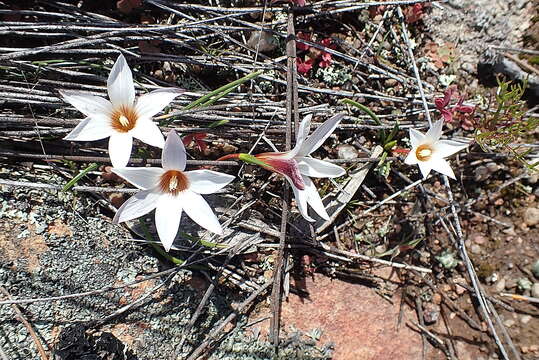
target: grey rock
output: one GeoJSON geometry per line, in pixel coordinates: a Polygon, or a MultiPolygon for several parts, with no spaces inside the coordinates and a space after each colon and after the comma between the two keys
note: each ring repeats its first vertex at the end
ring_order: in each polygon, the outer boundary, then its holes
{"type": "Polygon", "coordinates": [[[539,259],[535,261],[535,262],[532,266],[532,272],[536,278],[539,278],[539,259]]]}
{"type": "Polygon", "coordinates": [[[534,297],[539,298],[539,282],[538,284],[537,282],[533,284],[531,288],[531,296],[534,297]]]}
{"type": "Polygon", "coordinates": [[[505,278],[502,278],[496,283],[495,288],[496,292],[501,292],[505,290],[506,281],[505,278]]]}
{"type": "Polygon", "coordinates": [[[351,145],[346,144],[338,146],[338,157],[341,159],[353,159],[358,157],[358,153],[357,149],[353,146],[351,145]]]}
{"type": "Polygon", "coordinates": [[[539,208],[529,207],[525,210],[523,218],[524,223],[528,226],[534,226],[538,224],[539,224],[539,208]]]}

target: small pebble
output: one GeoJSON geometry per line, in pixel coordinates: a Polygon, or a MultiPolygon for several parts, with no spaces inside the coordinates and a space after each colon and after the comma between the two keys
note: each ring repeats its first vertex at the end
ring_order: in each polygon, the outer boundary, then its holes
{"type": "Polygon", "coordinates": [[[535,261],[535,262],[532,266],[532,272],[536,278],[539,278],[539,259],[535,261]]]}
{"type": "Polygon", "coordinates": [[[525,224],[528,226],[534,226],[538,224],[539,224],[539,208],[530,207],[525,210],[523,219],[525,224]]]}
{"type": "Polygon", "coordinates": [[[505,290],[506,281],[505,278],[502,278],[496,283],[495,288],[496,292],[501,292],[505,290]]]}
{"type": "MultiPolygon", "coordinates": [[[[532,288],[532,284],[530,280],[526,278],[522,278],[517,281],[517,285],[519,290],[522,291],[530,290],[532,288]]],[[[537,283],[538,284],[539,286],[539,283],[537,283]]]]}
{"type": "Polygon", "coordinates": [[[471,252],[474,254],[480,254],[481,252],[481,247],[479,245],[475,244],[474,243],[471,247],[471,252]]]}
{"type": "Polygon", "coordinates": [[[531,315],[523,315],[521,318],[521,322],[522,324],[526,324],[532,319],[531,315]]]}
{"type": "Polygon", "coordinates": [[[531,296],[537,298],[539,298],[539,283],[537,282],[533,284],[531,288],[531,296]]]}
{"type": "Polygon", "coordinates": [[[437,305],[430,303],[429,303],[425,305],[423,312],[423,317],[426,324],[434,324],[438,320],[440,313],[440,307],[437,305]]]}
{"type": "Polygon", "coordinates": [[[510,327],[512,327],[515,323],[516,322],[512,319],[509,319],[504,321],[504,325],[509,328],[510,327]]]}
{"type": "Polygon", "coordinates": [[[346,144],[338,146],[338,157],[341,159],[353,159],[358,157],[358,152],[357,150],[354,146],[346,144]]]}
{"type": "Polygon", "coordinates": [[[481,245],[485,244],[487,240],[484,236],[480,235],[475,235],[477,236],[474,236],[473,240],[476,244],[481,245]]]}

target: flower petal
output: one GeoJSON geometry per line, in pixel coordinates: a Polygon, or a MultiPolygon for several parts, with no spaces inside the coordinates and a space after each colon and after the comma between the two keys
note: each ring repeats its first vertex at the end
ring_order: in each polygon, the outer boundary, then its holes
{"type": "Polygon", "coordinates": [[[135,92],[132,73],[123,55],[120,54],[110,72],[107,82],[108,95],[115,108],[121,105],[132,106],[135,98],[135,92]]]}
{"type": "Polygon", "coordinates": [[[298,189],[293,183],[289,177],[285,176],[286,180],[291,184],[291,187],[293,191],[297,206],[300,213],[304,218],[305,219],[310,222],[314,222],[315,220],[309,216],[308,212],[307,203],[308,196],[306,191],[298,189]]]}
{"type": "Polygon", "coordinates": [[[326,121],[313,132],[309,138],[304,141],[301,147],[297,153],[297,156],[301,156],[303,157],[309,155],[320,147],[324,142],[333,132],[338,125],[342,118],[343,118],[344,114],[337,114],[331,118],[326,121]]]}
{"type": "Polygon", "coordinates": [[[428,161],[418,161],[417,163],[419,167],[424,179],[426,179],[430,172],[432,168],[432,160],[428,161]]]}
{"type": "Polygon", "coordinates": [[[170,169],[183,171],[185,169],[186,161],[186,152],[183,143],[179,137],[174,130],[171,130],[167,136],[162,154],[162,167],[166,170],[170,170],[170,169]]]}
{"type": "Polygon", "coordinates": [[[147,190],[155,188],[159,183],[160,177],[164,172],[163,168],[153,167],[129,167],[125,168],[112,168],[112,172],[123,178],[140,189],[147,190]]]}
{"type": "Polygon", "coordinates": [[[93,141],[102,139],[110,136],[114,132],[108,121],[102,121],[98,118],[87,118],[82,121],[68,134],[64,138],[64,140],[73,141],[93,141]]]}
{"type": "Polygon", "coordinates": [[[305,190],[307,194],[307,202],[313,209],[317,214],[325,220],[329,220],[329,216],[321,199],[316,187],[310,178],[306,176],[302,176],[306,185],[305,190]]]}
{"type": "Polygon", "coordinates": [[[111,103],[106,99],[97,96],[91,95],[85,93],[73,91],[58,91],[64,100],[69,103],[85,115],[89,117],[94,117],[98,115],[108,118],[112,112],[113,107],[111,103]]]}
{"type": "Polygon", "coordinates": [[[412,148],[409,152],[406,158],[405,158],[404,162],[409,165],[414,165],[418,163],[419,161],[417,158],[416,153],[416,149],[414,148],[412,148]]]}
{"type": "Polygon", "coordinates": [[[409,132],[410,142],[413,149],[414,147],[414,149],[424,142],[425,137],[426,136],[417,130],[410,127],[409,132]]]}
{"type": "Polygon", "coordinates": [[[316,159],[309,157],[301,157],[296,159],[298,162],[299,170],[302,175],[321,178],[333,178],[342,176],[347,173],[343,168],[339,166],[323,160],[316,159]]]}
{"type": "Polygon", "coordinates": [[[176,88],[162,88],[143,95],[138,98],[135,107],[137,113],[140,118],[145,118],[150,119],[156,114],[163,110],[175,97],[184,92],[184,90],[176,88]]]}
{"type": "Polygon", "coordinates": [[[434,149],[437,157],[444,158],[452,155],[464,149],[469,146],[469,144],[450,140],[438,140],[434,145],[434,149]]]}
{"type": "Polygon", "coordinates": [[[157,193],[150,190],[145,190],[139,192],[135,194],[126,201],[118,210],[113,220],[114,223],[118,223],[131,220],[137,218],[150,212],[155,208],[160,195],[157,193]]]}
{"type": "Polygon", "coordinates": [[[182,213],[182,201],[177,196],[173,196],[166,194],[160,197],[156,208],[155,217],[155,223],[159,238],[167,252],[169,251],[178,232],[182,213]]]}
{"type": "Polygon", "coordinates": [[[440,119],[433,124],[432,125],[429,129],[424,138],[424,141],[433,143],[439,140],[442,134],[442,130],[444,121],[444,119],[440,119]]]}
{"type": "Polygon", "coordinates": [[[109,148],[109,156],[113,167],[118,168],[123,168],[128,164],[131,153],[132,147],[132,136],[126,133],[118,133],[116,132],[112,134],[111,133],[108,146],[109,148]]]}
{"type": "Polygon", "coordinates": [[[165,144],[165,140],[161,131],[157,125],[152,121],[148,119],[139,119],[136,125],[130,132],[131,135],[145,143],[159,148],[163,148],[165,144]]]}
{"type": "Polygon", "coordinates": [[[184,173],[189,181],[189,190],[199,194],[209,194],[214,193],[222,188],[234,180],[234,176],[222,173],[209,170],[195,170],[193,171],[189,171],[184,173]]]}
{"type": "Polygon", "coordinates": [[[456,179],[455,175],[449,164],[445,159],[441,158],[434,158],[429,162],[432,169],[443,174],[448,176],[453,179],[456,179]]]}
{"type": "Polygon", "coordinates": [[[312,114],[308,114],[310,115],[305,116],[303,120],[301,122],[296,135],[296,143],[294,148],[290,151],[291,157],[294,157],[300,150],[303,144],[309,133],[312,116],[312,114]]]}
{"type": "Polygon", "coordinates": [[[223,231],[219,221],[206,201],[202,196],[190,190],[186,190],[179,195],[182,201],[185,205],[183,208],[186,213],[191,219],[202,227],[212,232],[222,235],[223,231]]]}

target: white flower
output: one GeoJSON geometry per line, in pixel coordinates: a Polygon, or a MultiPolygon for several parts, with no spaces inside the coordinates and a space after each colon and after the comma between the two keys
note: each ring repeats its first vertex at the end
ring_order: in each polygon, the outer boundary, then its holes
{"type": "Polygon", "coordinates": [[[431,126],[425,135],[414,129],[410,128],[409,131],[412,148],[405,160],[405,164],[413,165],[417,164],[424,178],[427,177],[431,170],[434,170],[455,179],[454,173],[449,164],[444,158],[450,156],[470,145],[450,140],[440,140],[444,119],[440,119],[431,126]]]}
{"type": "Polygon", "coordinates": [[[298,130],[296,144],[292,150],[285,152],[262,153],[254,156],[246,154],[238,154],[237,158],[247,162],[259,165],[271,171],[277,172],[285,177],[291,185],[301,214],[307,221],[316,221],[308,215],[307,203],[309,204],[318,215],[327,221],[329,217],[316,188],[310,177],[327,178],[335,178],[343,175],[347,172],[341,167],[328,162],[310,157],[311,153],[318,149],[333,132],[344,115],[338,114],[325,122],[315,130],[311,136],[307,138],[310,129],[311,115],[305,117],[301,123],[298,130]]]}
{"type": "Polygon", "coordinates": [[[109,137],[109,156],[114,167],[123,167],[127,165],[131,153],[133,137],[153,146],[164,148],[164,137],[156,124],[152,121],[152,117],[168,105],[182,90],[175,88],[167,88],[159,89],[143,95],[135,102],[135,91],[132,74],[123,55],[120,55],[113,67],[107,81],[107,88],[110,101],[100,97],[73,91],[59,91],[64,99],[87,117],[68,134],[64,139],[74,141],[93,141],[109,137]]]}
{"type": "Polygon", "coordinates": [[[200,194],[212,194],[227,185],[233,180],[234,176],[209,170],[184,171],[186,163],[186,154],[184,146],[178,135],[172,129],[167,137],[162,155],[162,168],[152,167],[137,168],[133,167],[121,168],[113,168],[112,171],[142,190],[131,197],[119,208],[113,221],[115,223],[131,220],[146,214],[155,209],[155,224],[160,239],[165,249],[169,250],[177,234],[183,210],[194,221],[204,228],[218,234],[222,234],[223,230],[211,208],[200,194]]]}

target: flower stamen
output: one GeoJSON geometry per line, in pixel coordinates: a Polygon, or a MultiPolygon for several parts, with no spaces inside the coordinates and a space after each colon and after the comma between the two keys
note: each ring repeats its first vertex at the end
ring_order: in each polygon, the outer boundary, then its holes
{"type": "Polygon", "coordinates": [[[122,105],[114,110],[111,116],[111,124],[113,128],[117,131],[122,133],[126,133],[134,128],[138,119],[138,115],[133,108],[128,106],[122,105]]]}
{"type": "Polygon", "coordinates": [[[168,194],[176,195],[185,190],[189,187],[189,182],[187,178],[183,172],[176,170],[168,170],[160,177],[159,186],[160,190],[164,193],[170,193],[168,194]]]}
{"type": "Polygon", "coordinates": [[[418,146],[416,150],[416,156],[418,160],[423,161],[427,161],[431,158],[433,151],[432,147],[428,144],[423,144],[419,146],[418,146]]]}

